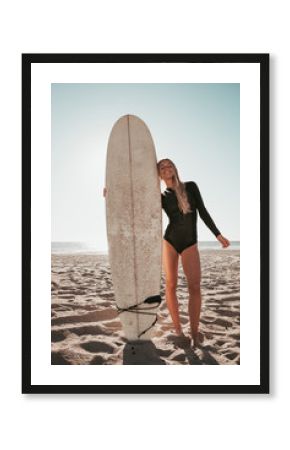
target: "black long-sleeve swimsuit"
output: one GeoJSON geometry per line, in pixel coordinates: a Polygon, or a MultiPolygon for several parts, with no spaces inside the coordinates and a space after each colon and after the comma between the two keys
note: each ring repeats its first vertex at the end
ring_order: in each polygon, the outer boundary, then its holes
{"type": "Polygon", "coordinates": [[[175,192],[172,188],[167,188],[161,195],[162,207],[165,211],[169,219],[169,223],[163,236],[174,248],[180,254],[188,247],[197,243],[197,210],[201,218],[214,235],[218,236],[220,233],[204,204],[198,187],[196,183],[192,181],[184,183],[188,198],[189,203],[191,208],[191,212],[184,214],[179,209],[175,192]]]}

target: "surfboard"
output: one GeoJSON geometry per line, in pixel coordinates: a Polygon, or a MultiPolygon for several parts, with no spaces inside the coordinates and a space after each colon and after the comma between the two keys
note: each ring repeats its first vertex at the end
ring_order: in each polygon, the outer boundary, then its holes
{"type": "Polygon", "coordinates": [[[126,115],[119,118],[113,127],[108,140],[106,168],[106,222],[110,267],[115,299],[125,336],[129,341],[148,340],[154,335],[154,326],[160,301],[162,242],[162,222],[160,185],[157,171],[155,146],[150,132],[146,124],[141,119],[134,115],[126,115]]]}

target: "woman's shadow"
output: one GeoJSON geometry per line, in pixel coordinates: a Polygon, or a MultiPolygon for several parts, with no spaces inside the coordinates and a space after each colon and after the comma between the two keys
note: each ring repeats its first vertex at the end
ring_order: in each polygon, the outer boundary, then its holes
{"type": "Polygon", "coordinates": [[[175,348],[181,348],[184,352],[185,361],[190,365],[219,365],[218,361],[214,358],[213,354],[215,349],[209,345],[202,345],[198,347],[192,347],[190,344],[190,340],[187,338],[182,337],[182,338],[173,335],[168,337],[168,340],[173,344],[175,348]]]}

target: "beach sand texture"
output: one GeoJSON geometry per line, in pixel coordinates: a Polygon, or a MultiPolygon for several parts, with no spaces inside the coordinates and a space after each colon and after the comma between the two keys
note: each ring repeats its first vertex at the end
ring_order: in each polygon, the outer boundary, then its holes
{"type": "MultiPolygon", "coordinates": [[[[162,275],[161,294],[163,300],[158,313],[158,321],[155,326],[153,339],[133,346],[126,341],[116,309],[109,264],[107,255],[88,254],[52,255],[51,292],[51,336],[52,344],[51,363],[60,365],[65,364],[183,364],[216,365],[222,364],[233,365],[240,364],[240,250],[200,250],[202,273],[202,308],[200,322],[200,329],[205,335],[204,344],[199,348],[195,349],[178,341],[176,337],[166,304],[165,295],[164,274],[162,275]]],[[[187,283],[180,264],[179,269],[177,293],[179,304],[181,321],[185,334],[189,334],[187,283]]]]}

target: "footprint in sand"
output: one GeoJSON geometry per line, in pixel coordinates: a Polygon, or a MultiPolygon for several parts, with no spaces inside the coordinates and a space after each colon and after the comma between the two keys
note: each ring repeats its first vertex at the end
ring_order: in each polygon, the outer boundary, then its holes
{"type": "Polygon", "coordinates": [[[239,311],[237,310],[227,310],[220,309],[218,310],[218,314],[220,314],[222,316],[228,317],[232,317],[239,316],[239,311]]]}
{"type": "Polygon", "coordinates": [[[75,296],[74,295],[66,294],[61,294],[63,295],[58,294],[57,297],[57,298],[65,300],[74,300],[75,298],[75,296]]]}
{"type": "Polygon", "coordinates": [[[62,355],[60,352],[52,352],[51,355],[51,364],[54,365],[70,365],[71,363],[66,360],[62,355]]]}
{"type": "Polygon", "coordinates": [[[97,291],[100,296],[100,297],[105,298],[112,298],[113,300],[114,296],[113,292],[102,292],[102,290],[97,290],[97,291]]]}
{"type": "Polygon", "coordinates": [[[235,352],[227,352],[229,353],[225,353],[224,356],[231,360],[233,360],[239,356],[239,353],[235,352]]]}
{"type": "Polygon", "coordinates": [[[55,307],[54,308],[56,312],[60,312],[59,311],[61,312],[72,311],[72,308],[69,306],[67,306],[63,304],[57,305],[59,304],[55,304],[55,307]]]}
{"type": "Polygon", "coordinates": [[[112,302],[110,301],[99,301],[98,299],[97,304],[98,306],[107,307],[112,307],[112,302]]]}
{"type": "Polygon", "coordinates": [[[122,328],[121,324],[119,320],[114,320],[116,321],[106,321],[106,322],[105,326],[111,328],[121,329],[122,328]]]}
{"type": "Polygon", "coordinates": [[[59,287],[59,291],[62,292],[71,291],[72,287],[71,285],[65,286],[67,285],[60,285],[59,287]]]}
{"type": "Polygon", "coordinates": [[[85,277],[90,277],[91,279],[92,275],[91,273],[84,273],[80,276],[85,277]]]}
{"type": "Polygon", "coordinates": [[[105,363],[106,361],[104,357],[100,355],[97,355],[91,360],[90,365],[101,365],[105,363]]]}
{"type": "Polygon", "coordinates": [[[234,339],[238,339],[239,341],[240,337],[240,333],[232,333],[231,332],[230,337],[234,339]]]}
{"type": "MultiPolygon", "coordinates": [[[[211,322],[215,320],[215,316],[207,314],[203,314],[202,317],[202,319],[206,321],[211,322]]],[[[209,311],[207,312],[211,313],[213,312],[209,311]]]]}
{"type": "Polygon", "coordinates": [[[79,336],[88,335],[93,335],[91,336],[100,335],[111,335],[111,331],[104,329],[106,328],[101,326],[95,325],[85,325],[83,326],[69,326],[65,328],[65,331],[68,332],[76,334],[79,336]]]}
{"type": "Polygon", "coordinates": [[[54,342],[60,342],[66,339],[66,337],[63,332],[64,331],[56,330],[52,330],[51,335],[51,341],[54,342]]]}
{"type": "Polygon", "coordinates": [[[185,362],[186,360],[185,354],[183,353],[178,353],[174,355],[170,358],[168,359],[171,361],[181,362],[185,362]]]}
{"type": "Polygon", "coordinates": [[[118,315],[116,311],[111,309],[106,309],[102,310],[97,310],[81,315],[75,315],[55,318],[51,320],[52,325],[58,325],[66,323],[74,323],[79,322],[77,323],[86,322],[97,322],[110,320],[117,317],[117,315],[118,315]]]}
{"type": "Polygon", "coordinates": [[[227,340],[218,340],[214,343],[218,346],[221,347],[225,345],[226,343],[227,345],[227,340]]]}
{"type": "Polygon", "coordinates": [[[103,342],[97,341],[91,341],[84,343],[80,344],[81,347],[87,351],[94,353],[113,353],[114,349],[115,349],[114,346],[103,342]]]}
{"type": "Polygon", "coordinates": [[[224,320],[220,318],[216,318],[212,323],[218,325],[225,327],[225,328],[232,327],[232,322],[225,320],[224,320]]]}
{"type": "Polygon", "coordinates": [[[231,296],[227,297],[223,297],[222,300],[227,302],[231,301],[235,302],[240,301],[240,296],[231,296]]]}

